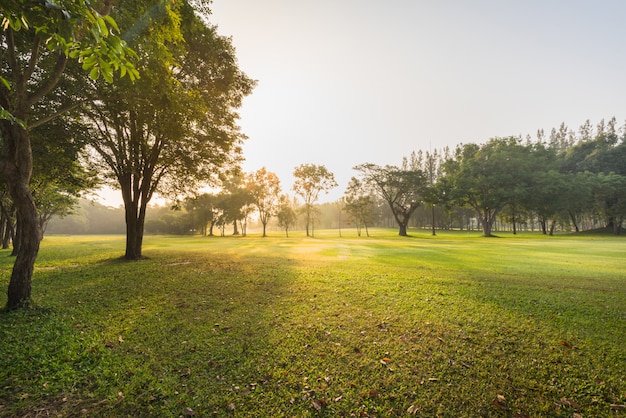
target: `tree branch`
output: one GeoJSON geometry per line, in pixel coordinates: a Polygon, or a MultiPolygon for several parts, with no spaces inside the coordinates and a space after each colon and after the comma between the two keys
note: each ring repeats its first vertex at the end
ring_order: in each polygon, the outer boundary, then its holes
{"type": "Polygon", "coordinates": [[[55,66],[50,76],[47,81],[42,84],[34,93],[29,96],[26,102],[26,107],[31,107],[38,102],[49,92],[57,85],[60,79],[63,74],[67,61],[67,57],[63,53],[59,53],[55,66]]]}
{"type": "Polygon", "coordinates": [[[29,123],[28,128],[31,130],[36,128],[67,112],[79,107],[82,103],[74,103],[61,108],[61,109],[56,112],[31,123],[29,123]]]}
{"type": "Polygon", "coordinates": [[[31,54],[28,66],[25,72],[21,76],[24,89],[26,84],[26,83],[33,73],[37,65],[37,61],[39,57],[41,41],[41,38],[38,36],[36,36],[33,42],[31,49],[31,54]]]}

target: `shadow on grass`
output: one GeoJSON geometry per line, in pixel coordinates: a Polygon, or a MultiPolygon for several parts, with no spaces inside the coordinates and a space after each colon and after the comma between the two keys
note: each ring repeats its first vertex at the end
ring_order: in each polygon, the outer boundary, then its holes
{"type": "Polygon", "coordinates": [[[0,315],[0,392],[0,416],[26,416],[40,414],[81,415],[132,415],[151,416],[226,413],[234,409],[243,391],[250,391],[268,378],[259,371],[273,349],[267,334],[269,323],[279,326],[273,314],[273,304],[286,292],[290,279],[289,268],[257,257],[252,261],[242,257],[189,254],[168,257],[155,253],[147,259],[132,263],[116,258],[88,264],[39,272],[34,282],[42,308],[29,309],[0,315]]]}

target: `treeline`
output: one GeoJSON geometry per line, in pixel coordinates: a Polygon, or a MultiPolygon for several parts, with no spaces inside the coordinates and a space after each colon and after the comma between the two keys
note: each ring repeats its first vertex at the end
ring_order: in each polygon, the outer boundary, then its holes
{"type": "MultiPolygon", "coordinates": [[[[551,235],[557,230],[574,232],[608,227],[616,234],[620,234],[626,212],[626,128],[617,126],[616,118],[593,126],[589,120],[575,131],[563,125],[547,134],[540,129],[535,136],[495,138],[483,144],[462,144],[451,150],[418,151],[405,158],[399,166],[383,166],[367,163],[354,167],[358,175],[352,178],[341,199],[333,203],[318,204],[319,195],[337,186],[333,175],[322,166],[306,164],[295,168],[293,195],[283,193],[277,176],[263,168],[253,173],[233,175],[224,181],[219,191],[201,194],[163,207],[152,207],[145,223],[146,233],[165,234],[246,235],[250,228],[259,229],[264,236],[270,230],[288,234],[290,230],[305,229],[312,236],[316,228],[356,228],[358,235],[367,234],[370,227],[399,227],[399,235],[406,235],[409,227],[437,229],[480,229],[487,237],[497,230],[538,230],[551,235]]],[[[123,233],[123,210],[103,209],[93,203],[90,209],[83,204],[76,215],[51,222],[48,231],[56,233],[123,233]],[[116,213],[117,219],[108,232],[103,223],[104,213],[116,213]],[[93,227],[87,214],[95,212],[93,227]]]]}

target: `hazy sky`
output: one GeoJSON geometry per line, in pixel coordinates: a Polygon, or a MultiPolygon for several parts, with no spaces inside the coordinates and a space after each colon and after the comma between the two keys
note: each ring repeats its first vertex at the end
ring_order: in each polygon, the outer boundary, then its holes
{"type": "Polygon", "coordinates": [[[278,174],[286,191],[291,188],[293,167],[303,163],[323,164],[334,173],[340,186],[324,200],[340,198],[350,177],[356,174],[351,168],[359,163],[397,164],[414,150],[455,146],[460,143],[483,142],[494,136],[534,135],[540,127],[548,131],[564,122],[574,131],[589,118],[593,124],[615,116],[621,126],[626,116],[626,0],[528,0],[524,1],[490,0],[213,0],[211,22],[217,25],[219,34],[232,37],[241,69],[259,83],[240,111],[242,131],[249,137],[244,148],[246,172],[265,166],[278,174]]]}

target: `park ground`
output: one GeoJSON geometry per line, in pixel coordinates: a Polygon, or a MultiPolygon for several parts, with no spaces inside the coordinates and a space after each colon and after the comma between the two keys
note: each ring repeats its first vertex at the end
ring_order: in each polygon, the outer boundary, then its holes
{"type": "MultiPolygon", "coordinates": [[[[222,416],[261,417],[300,416],[583,417],[626,416],[626,271],[624,264],[626,241],[623,237],[584,235],[501,234],[498,238],[482,238],[479,233],[412,231],[410,238],[397,237],[394,230],[375,229],[370,237],[357,237],[353,231],[317,231],[314,239],[300,234],[219,238],[146,236],[143,261],[123,262],[124,236],[47,236],[43,242],[33,281],[34,308],[0,313],[0,416],[222,416]]],[[[13,260],[7,250],[0,253],[1,284],[6,288],[13,260]]]]}

